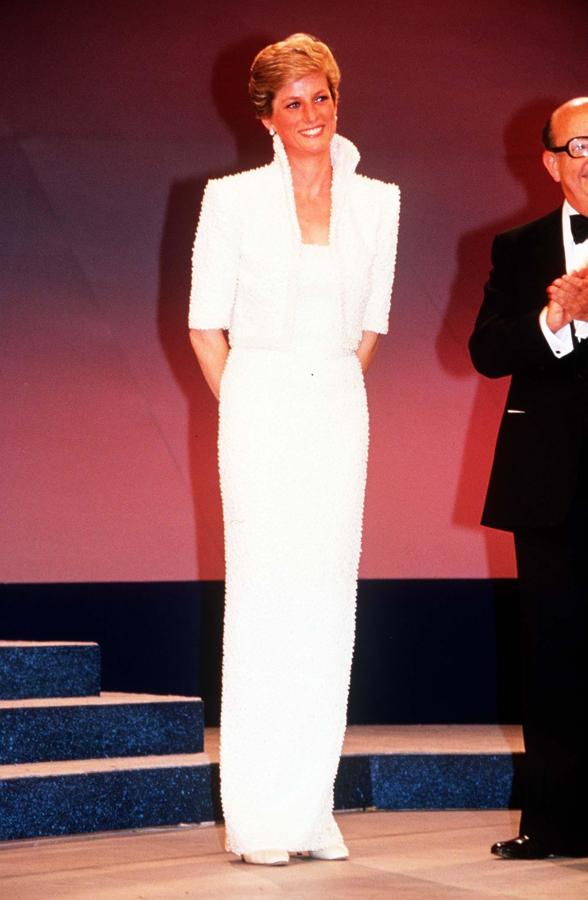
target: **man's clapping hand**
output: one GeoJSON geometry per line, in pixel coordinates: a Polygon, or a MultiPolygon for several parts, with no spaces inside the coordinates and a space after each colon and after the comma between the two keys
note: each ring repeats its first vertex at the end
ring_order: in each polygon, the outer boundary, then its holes
{"type": "Polygon", "coordinates": [[[554,333],[574,320],[588,321],[588,266],[572,273],[564,275],[556,279],[547,289],[548,300],[547,325],[554,333]]]}

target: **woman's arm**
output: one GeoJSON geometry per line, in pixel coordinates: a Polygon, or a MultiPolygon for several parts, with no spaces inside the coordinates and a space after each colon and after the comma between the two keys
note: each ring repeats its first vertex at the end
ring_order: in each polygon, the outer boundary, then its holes
{"type": "Polygon", "coordinates": [[[379,338],[379,334],[371,331],[363,331],[362,338],[358,347],[356,354],[359,360],[364,374],[366,373],[375,355],[379,338]]]}
{"type": "Polygon", "coordinates": [[[230,326],[237,288],[240,251],[240,222],[238,211],[240,207],[239,196],[235,192],[235,179],[209,180],[204,195],[192,254],[192,279],[189,315],[190,340],[204,376],[213,394],[218,399],[221,379],[229,350],[227,332],[230,326]]]}
{"type": "Polygon", "coordinates": [[[225,332],[221,329],[189,329],[191,343],[206,381],[217,400],[219,399],[220,384],[229,350],[229,346],[225,332]]]}
{"type": "Polygon", "coordinates": [[[397,245],[400,202],[400,192],[397,185],[374,182],[374,187],[378,189],[373,198],[373,207],[377,220],[373,241],[369,283],[366,287],[368,294],[362,322],[362,337],[357,352],[365,374],[375,354],[379,334],[387,334],[392,288],[394,277],[397,245]]]}

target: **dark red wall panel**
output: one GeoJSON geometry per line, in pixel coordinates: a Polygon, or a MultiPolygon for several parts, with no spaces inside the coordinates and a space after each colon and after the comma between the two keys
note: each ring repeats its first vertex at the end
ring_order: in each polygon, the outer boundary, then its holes
{"type": "Polygon", "coordinates": [[[512,575],[510,537],[483,532],[478,521],[505,384],[484,382],[470,368],[465,345],[481,298],[493,233],[551,209],[560,199],[540,165],[540,130],[547,113],[558,101],[588,92],[585,44],[588,10],[584,2],[430,0],[428,4],[354,3],[196,2],[14,2],[2,4],[4,101],[0,121],[1,224],[3,425],[2,434],[3,523],[1,581],[159,581],[222,577],[222,539],[215,455],[215,408],[196,370],[185,331],[190,249],[200,197],[206,178],[267,161],[270,145],[248,106],[245,83],[249,61],[260,45],[296,30],[310,30],[331,44],[343,71],[340,130],[359,145],[364,173],[400,183],[403,194],[400,244],[390,332],[369,375],[372,433],[362,576],[374,578],[462,578],[512,575]]]}

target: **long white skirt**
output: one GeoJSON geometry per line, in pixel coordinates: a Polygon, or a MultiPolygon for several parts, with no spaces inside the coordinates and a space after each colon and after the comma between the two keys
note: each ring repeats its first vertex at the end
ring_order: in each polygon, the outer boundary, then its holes
{"type": "Polygon", "coordinates": [[[233,348],[230,353],[221,386],[219,441],[219,458],[225,527],[226,589],[221,730],[221,793],[227,831],[227,848],[238,854],[272,847],[296,851],[317,849],[341,842],[341,834],[332,816],[334,783],[343,742],[354,635],[357,573],[359,561],[368,442],[368,413],[362,373],[356,354],[333,355],[233,348]]]}

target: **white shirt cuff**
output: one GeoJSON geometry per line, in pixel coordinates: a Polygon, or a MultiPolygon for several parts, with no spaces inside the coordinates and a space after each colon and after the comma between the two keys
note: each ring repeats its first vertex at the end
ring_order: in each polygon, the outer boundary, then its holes
{"type": "Polygon", "coordinates": [[[570,329],[567,325],[562,328],[556,333],[552,332],[547,323],[547,305],[542,310],[539,317],[539,323],[543,334],[550,348],[556,357],[560,358],[573,352],[574,348],[570,329]]]}

